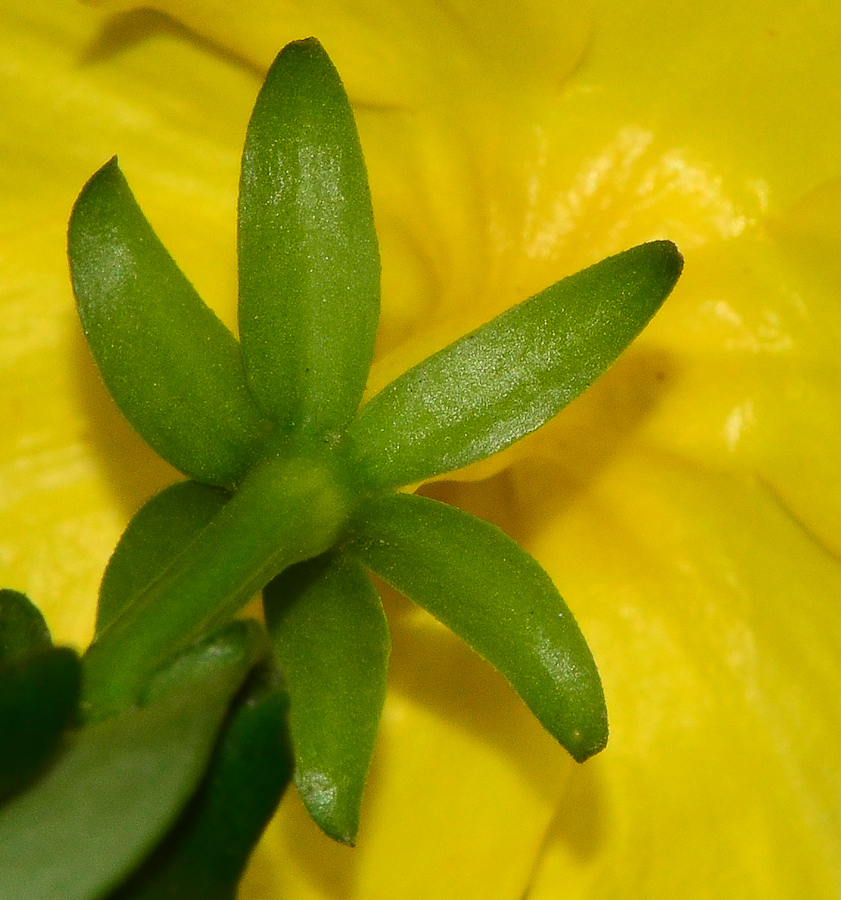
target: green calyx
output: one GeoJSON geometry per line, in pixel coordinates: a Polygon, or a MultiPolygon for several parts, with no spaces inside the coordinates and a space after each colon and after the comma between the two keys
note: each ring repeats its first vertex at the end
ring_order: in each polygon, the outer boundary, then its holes
{"type": "MultiPolygon", "coordinates": [[[[683,261],[673,244],[661,240],[630,249],[544,290],[411,369],[359,409],[372,359],[379,309],[379,258],[366,171],[350,106],[338,75],[317,40],[291,43],[276,57],[260,93],[247,131],[241,174],[239,214],[239,341],[209,310],[154,235],[115,160],[106,163],[85,186],[73,210],[68,236],[71,275],[83,328],[105,384],[130,423],[160,455],[191,479],[159,493],[131,521],[103,578],[96,637],[84,659],[83,714],[87,722],[103,721],[149,702],[149,690],[193,647],[227,625],[252,596],[262,590],[272,657],[284,677],[297,788],[315,821],[337,841],[355,842],[363,789],[384,699],[390,637],[382,607],[368,573],[375,573],[436,616],[503,673],[545,727],[581,762],[607,743],[607,713],[596,665],[571,612],[537,562],[495,528],[453,508],[394,491],[491,456],[545,423],[601,374],[644,327],[677,282],[683,261]]],[[[266,664],[262,650],[248,665],[266,664]]]]}

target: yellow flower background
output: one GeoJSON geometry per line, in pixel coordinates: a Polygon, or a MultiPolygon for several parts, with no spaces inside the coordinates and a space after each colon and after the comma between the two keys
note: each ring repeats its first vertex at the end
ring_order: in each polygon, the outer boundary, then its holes
{"type": "Polygon", "coordinates": [[[235,213],[240,143],[262,73],[284,42],[315,33],[336,62],[355,106],[368,163],[383,257],[384,310],[372,390],[417,359],[534,291],[612,252],[655,237],[675,239],[686,256],[685,276],[653,324],[608,375],[543,431],[482,468],[424,489],[497,522],[541,560],[576,613],[603,674],[612,726],[609,749],[580,768],[552,744],[500,678],[443,629],[399,598],[387,599],[394,640],[389,698],[356,850],[333,845],[310,824],[290,794],[257,854],[242,893],[249,900],[605,900],[615,898],[841,898],[841,363],[841,5],[760,0],[676,4],[658,0],[485,1],[379,0],[161,0],[154,12],[106,2],[94,9],[65,0],[0,0],[0,568],[2,585],[26,591],[44,610],[58,640],[82,647],[91,635],[98,577],[123,525],[148,495],[175,477],[125,426],[99,383],[77,324],[64,259],[64,228],[73,199],[88,176],[114,153],[161,237],[209,303],[232,325],[235,311],[235,213]]]}

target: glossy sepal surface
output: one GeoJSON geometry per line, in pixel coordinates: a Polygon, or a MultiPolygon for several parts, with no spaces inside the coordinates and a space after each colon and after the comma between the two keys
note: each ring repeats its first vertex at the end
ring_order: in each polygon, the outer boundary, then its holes
{"type": "Polygon", "coordinates": [[[595,662],[576,621],[546,573],[537,562],[499,529],[453,507],[425,498],[399,494],[376,498],[363,505],[354,524],[359,534],[350,551],[365,565],[414,602],[428,610],[505,676],[544,726],[578,761],[583,761],[606,746],[607,719],[604,695],[595,662]]]}
{"type": "Polygon", "coordinates": [[[364,787],[373,752],[385,695],[390,636],[382,605],[370,579],[354,559],[329,555],[287,569],[264,589],[264,602],[268,627],[290,696],[289,727],[296,758],[295,785],[315,822],[333,838],[349,845],[355,842],[364,787]]]}
{"type": "Polygon", "coordinates": [[[270,68],[250,121],[243,154],[239,207],[239,326],[245,367],[254,396],[281,429],[319,434],[335,433],[348,423],[361,398],[372,359],[379,312],[380,264],[365,166],[350,105],[333,64],[317,40],[308,39],[287,45],[270,68]]]}
{"type": "Polygon", "coordinates": [[[133,427],[164,459],[192,478],[209,484],[234,485],[252,462],[256,447],[269,428],[247,389],[237,341],[202,300],[160,242],[136,202],[114,158],[110,160],[87,182],[74,207],[68,230],[68,251],[73,287],[84,332],[103,379],[114,400],[133,427]]]}
{"type": "Polygon", "coordinates": [[[506,312],[417,365],[383,389],[361,411],[348,432],[367,484],[373,488],[390,488],[411,484],[454,470],[490,456],[543,425],[599,377],[638,334],[673,288],[682,269],[682,258],[672,242],[660,241],[637,246],[566,278],[506,312]]]}

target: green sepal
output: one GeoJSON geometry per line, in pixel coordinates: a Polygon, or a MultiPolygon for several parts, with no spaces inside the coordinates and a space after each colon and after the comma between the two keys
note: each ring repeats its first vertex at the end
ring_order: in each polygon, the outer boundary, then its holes
{"type": "Polygon", "coordinates": [[[9,589],[0,589],[0,664],[7,663],[12,664],[30,655],[51,649],[52,645],[49,629],[39,609],[22,593],[9,589]]]}
{"type": "Polygon", "coordinates": [[[81,665],[77,654],[70,648],[49,648],[28,656],[22,661],[0,665],[0,802],[4,802],[34,781],[53,755],[65,730],[77,717],[81,680],[81,665]]]}
{"type": "Polygon", "coordinates": [[[305,456],[277,455],[252,469],[237,490],[185,552],[180,554],[98,635],[85,654],[84,712],[89,721],[110,716],[136,701],[149,677],[172,657],[230,619],[276,575],[290,565],[325,553],[340,538],[350,512],[350,495],[344,472],[334,465],[336,456],[323,460],[305,456]]]}
{"type": "Polygon", "coordinates": [[[73,287],[84,332],[105,384],[128,421],[156,452],[187,476],[213,485],[234,485],[253,460],[257,446],[270,427],[247,389],[237,341],[202,300],[163,246],[140,209],[114,157],[87,182],[73,208],[68,231],[68,251],[73,287]]]}
{"type": "Polygon", "coordinates": [[[129,522],[106,567],[100,587],[95,634],[100,634],[123,610],[137,594],[149,585],[190,543],[210,522],[229,500],[230,495],[223,491],[194,481],[184,481],[169,486],[147,501],[129,522]]]}
{"type": "Polygon", "coordinates": [[[158,702],[72,733],[48,771],[26,792],[19,794],[0,811],[0,900],[91,900],[105,895],[135,869],[168,830],[195,791],[205,771],[229,703],[242,684],[244,673],[240,655],[214,669],[211,675],[180,690],[168,693],[158,702]]]}
{"type": "Polygon", "coordinates": [[[109,896],[109,900],[160,900],[165,897],[183,900],[236,900],[238,883],[251,854],[290,780],[293,765],[285,723],[288,699],[280,685],[261,677],[253,678],[237,701],[225,727],[202,785],[174,827],[141,868],[125,885],[109,896]]]}
{"type": "Polygon", "coordinates": [[[563,280],[509,310],[430,357],[389,384],[364,407],[349,429],[349,442],[369,488],[391,488],[416,483],[491,456],[544,424],[600,376],[645,326],[672,289],[682,269],[682,258],[672,242],[658,241],[638,246],[609,258],[563,280]]]}
{"type": "Polygon", "coordinates": [[[295,785],[314,821],[333,839],[352,846],[358,830],[361,801],[377,735],[385,695],[390,636],[382,605],[370,579],[355,560],[329,555],[290,567],[264,589],[266,619],[290,698],[289,728],[295,755],[295,785]]]}
{"type": "Polygon", "coordinates": [[[270,67],[249,123],[243,154],[239,201],[239,327],[245,368],[253,394],[269,416],[284,430],[319,436],[337,432],[350,420],[360,401],[371,364],[379,312],[380,262],[365,166],[351,108],[340,79],[329,57],[314,38],[287,44],[270,67]]]}
{"type": "Polygon", "coordinates": [[[602,686],[592,654],[574,618],[547,574],[531,556],[496,527],[453,507],[425,498],[399,494],[376,497],[362,505],[353,524],[357,537],[347,550],[383,579],[445,624],[507,678],[545,728],[580,762],[601,750],[607,742],[607,715],[602,686]]]}
{"type": "Polygon", "coordinates": [[[216,629],[195,643],[162,668],[153,676],[140,697],[141,704],[145,706],[159,701],[167,695],[188,689],[189,685],[199,685],[219,672],[225,672],[228,678],[242,682],[247,674],[257,665],[264,661],[269,651],[269,643],[265,628],[257,620],[245,618],[233,621],[216,629]]]}

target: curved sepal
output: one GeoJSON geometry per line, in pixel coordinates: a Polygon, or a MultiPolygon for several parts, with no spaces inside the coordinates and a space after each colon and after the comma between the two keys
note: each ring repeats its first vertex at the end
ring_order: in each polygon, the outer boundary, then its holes
{"type": "Polygon", "coordinates": [[[357,537],[348,550],[367,567],[445,624],[508,679],[545,728],[580,762],[601,750],[607,742],[607,717],[604,695],[595,662],[577,623],[547,574],[531,556],[494,526],[453,507],[425,498],[397,493],[374,498],[362,506],[354,523],[357,537]]]}
{"type": "Polygon", "coordinates": [[[73,287],[84,332],[105,384],[128,421],[153,449],[179,470],[198,481],[220,485],[234,485],[251,462],[257,444],[269,427],[247,389],[237,341],[205,304],[163,246],[140,209],[114,157],[92,176],[76,201],[69,224],[68,251],[73,287]]]}
{"type": "Polygon", "coordinates": [[[340,430],[353,415],[361,399],[372,359],[379,311],[380,264],[365,166],[351,109],[339,76],[327,55],[315,38],[287,44],[270,68],[250,119],[243,153],[239,205],[239,325],[244,363],[252,392],[265,411],[284,429],[319,436],[340,430]]]}
{"type": "Polygon", "coordinates": [[[147,501],[129,522],[109,560],[100,586],[96,626],[97,636],[116,619],[131,600],[168,566],[211,521],[227,502],[230,495],[223,491],[194,481],[184,481],[169,486],[147,501]]]}
{"type": "Polygon", "coordinates": [[[355,560],[329,556],[293,566],[272,581],[263,592],[268,626],[290,697],[289,728],[295,756],[295,784],[313,819],[331,838],[353,845],[358,827],[362,795],[374,748],[385,695],[390,636],[382,605],[370,579],[355,560]]]}
{"type": "Polygon", "coordinates": [[[563,280],[509,310],[416,366],[387,386],[364,407],[349,429],[350,444],[370,488],[390,488],[416,483],[491,456],[547,422],[602,374],[644,327],[677,282],[683,261],[675,246],[666,240],[640,245],[609,258],[563,280]]]}

